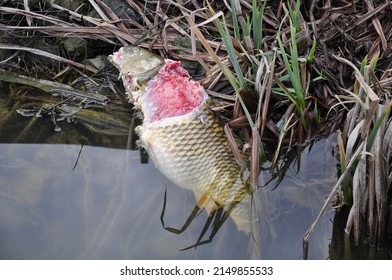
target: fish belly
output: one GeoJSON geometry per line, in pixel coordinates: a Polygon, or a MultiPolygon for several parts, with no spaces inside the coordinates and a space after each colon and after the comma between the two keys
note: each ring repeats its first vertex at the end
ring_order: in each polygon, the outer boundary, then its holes
{"type": "Polygon", "coordinates": [[[140,137],[141,143],[146,149],[156,166],[167,178],[180,187],[191,190],[200,194],[206,194],[220,207],[226,208],[232,205],[236,205],[230,213],[238,228],[242,230],[248,231],[249,215],[249,207],[246,198],[248,190],[248,183],[243,177],[240,167],[234,158],[220,119],[206,106],[202,112],[191,118],[178,119],[176,123],[149,124],[138,127],[137,131],[140,137]]]}

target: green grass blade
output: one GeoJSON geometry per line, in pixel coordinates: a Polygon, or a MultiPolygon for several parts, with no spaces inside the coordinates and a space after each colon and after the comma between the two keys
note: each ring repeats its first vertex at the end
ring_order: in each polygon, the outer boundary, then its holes
{"type": "Polygon", "coordinates": [[[316,45],[317,45],[315,36],[313,36],[313,41],[311,49],[308,55],[307,60],[309,63],[313,63],[315,59],[315,57],[316,45]]]}
{"type": "Polygon", "coordinates": [[[368,54],[366,54],[366,55],[362,61],[360,67],[360,72],[363,76],[364,75],[364,71],[366,64],[367,66],[368,58],[368,54]]]}
{"type": "Polygon", "coordinates": [[[282,90],[287,98],[293,103],[297,111],[300,112],[301,110],[301,108],[297,100],[294,95],[290,93],[290,92],[287,88],[279,79],[275,78],[274,80],[282,90]]]}
{"type": "Polygon", "coordinates": [[[254,123],[250,114],[240,94],[238,92],[237,95],[243,110],[246,117],[251,127],[254,127],[254,123]]]}
{"type": "Polygon", "coordinates": [[[294,26],[292,24],[290,20],[291,41],[290,47],[291,53],[292,72],[290,77],[298,99],[302,109],[304,109],[306,106],[303,92],[300,75],[299,61],[298,54],[296,39],[294,26]]]}
{"type": "Polygon", "coordinates": [[[191,28],[192,28],[195,34],[196,35],[203,46],[214,61],[220,68],[225,76],[228,80],[232,87],[237,91],[240,89],[239,81],[237,79],[234,75],[226,65],[222,63],[221,59],[214,51],[211,47],[206,39],[200,30],[196,25],[192,18],[188,17],[187,19],[191,28]]]}
{"type": "Polygon", "coordinates": [[[240,40],[240,31],[239,24],[237,16],[237,12],[235,2],[235,0],[231,0],[232,17],[234,33],[234,38],[236,38],[239,42],[240,40]]]}
{"type": "MultiPolygon", "coordinates": [[[[238,80],[240,88],[243,88],[245,85],[245,78],[243,74],[237,58],[235,50],[233,45],[231,36],[226,24],[224,18],[222,18],[223,22],[223,25],[217,18],[215,21],[217,27],[222,38],[224,44],[227,50],[228,55],[230,60],[232,64],[238,80]]],[[[209,9],[213,16],[216,14],[212,7],[209,4],[209,9]]]]}
{"type": "Polygon", "coordinates": [[[370,61],[369,64],[370,65],[372,70],[375,71],[375,68],[378,62],[380,54],[380,51],[377,51],[373,56],[370,61]]]}
{"type": "Polygon", "coordinates": [[[379,129],[384,119],[389,113],[392,107],[392,102],[391,100],[377,120],[368,137],[368,139],[366,145],[366,151],[370,151],[371,148],[374,142],[379,129]]]}
{"type": "Polygon", "coordinates": [[[264,11],[267,1],[264,1],[261,7],[260,8],[257,2],[259,2],[257,0],[253,0],[252,3],[252,25],[253,35],[254,45],[255,49],[260,50],[262,47],[262,26],[264,11]]]}
{"type": "Polygon", "coordinates": [[[296,32],[300,31],[300,23],[299,19],[300,9],[300,4],[301,4],[300,0],[298,0],[296,3],[296,7],[294,11],[292,8],[292,3],[295,1],[293,0],[288,3],[288,7],[291,19],[292,19],[296,32]]]}

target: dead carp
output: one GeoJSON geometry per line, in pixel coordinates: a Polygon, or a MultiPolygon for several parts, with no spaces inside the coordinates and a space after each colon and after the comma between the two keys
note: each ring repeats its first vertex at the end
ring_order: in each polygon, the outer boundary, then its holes
{"type": "Polygon", "coordinates": [[[136,128],[141,144],[147,151],[157,168],[168,178],[180,187],[192,190],[195,194],[213,201],[216,207],[226,210],[230,207],[230,215],[239,229],[249,233],[250,227],[250,208],[248,199],[243,200],[247,194],[249,185],[233,155],[225,133],[221,118],[209,108],[213,103],[199,82],[192,80],[188,72],[182,68],[180,61],[166,60],[138,47],[126,46],[109,56],[109,60],[118,68],[129,98],[143,112],[143,123],[136,128]]]}

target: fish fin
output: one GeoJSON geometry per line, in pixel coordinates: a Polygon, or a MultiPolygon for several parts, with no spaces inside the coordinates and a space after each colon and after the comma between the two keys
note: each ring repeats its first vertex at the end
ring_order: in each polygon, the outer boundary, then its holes
{"type": "Polygon", "coordinates": [[[151,141],[151,135],[150,131],[146,129],[143,125],[135,127],[135,130],[139,136],[138,145],[142,146],[147,152],[149,156],[153,162],[156,168],[160,169],[160,165],[159,165],[157,156],[155,155],[153,145],[151,141]]]}
{"type": "Polygon", "coordinates": [[[251,229],[251,216],[249,212],[248,213],[249,209],[247,209],[247,205],[243,205],[239,204],[241,205],[236,205],[236,207],[230,212],[230,216],[234,222],[236,226],[239,231],[242,231],[247,234],[250,233],[251,229]],[[241,209],[242,207],[246,208],[244,212],[244,209],[241,209]]]}
{"type": "MultiPolygon", "coordinates": [[[[250,222],[251,224],[250,208],[249,201],[243,201],[238,204],[234,206],[234,208],[230,211],[229,215],[235,224],[238,230],[246,233],[246,234],[250,233],[251,227],[250,222]]],[[[215,202],[211,197],[211,196],[208,192],[200,193],[202,192],[193,191],[197,202],[198,207],[205,210],[209,216],[217,210],[219,206],[215,202]]]]}
{"type": "Polygon", "coordinates": [[[153,149],[147,149],[149,155],[152,160],[153,161],[156,168],[160,169],[161,167],[154,152],[153,153],[153,149]]]}
{"type": "Polygon", "coordinates": [[[209,216],[210,216],[210,214],[214,212],[218,207],[217,205],[211,197],[211,195],[207,192],[202,193],[197,191],[193,191],[194,194],[197,202],[197,206],[200,208],[204,208],[209,216]]]}

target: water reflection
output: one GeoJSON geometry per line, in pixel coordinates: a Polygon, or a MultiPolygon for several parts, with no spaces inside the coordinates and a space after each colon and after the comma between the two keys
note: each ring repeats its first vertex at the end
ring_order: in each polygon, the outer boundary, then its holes
{"type": "Polygon", "coordinates": [[[251,230],[250,224],[252,220],[250,208],[248,208],[251,196],[246,194],[244,198],[244,193],[242,189],[239,189],[235,195],[234,193],[234,198],[231,202],[221,205],[214,201],[210,192],[205,192],[197,202],[196,205],[181,228],[176,228],[165,225],[164,217],[166,209],[167,199],[166,191],[161,215],[160,217],[162,225],[166,230],[177,235],[182,234],[203,211],[206,211],[208,216],[199,236],[198,237],[195,243],[180,250],[182,251],[194,248],[195,249],[200,246],[211,243],[213,239],[223,225],[230,216],[236,224],[237,229],[246,233],[249,234],[251,230]],[[246,223],[246,229],[239,227],[238,220],[235,219],[239,217],[232,214],[237,214],[234,211],[241,207],[240,203],[247,208],[238,210],[244,212],[242,214],[240,227],[241,226],[246,223]],[[240,201],[237,197],[241,197],[240,201]],[[210,228],[210,232],[208,233],[209,228],[210,228]]]}
{"type": "MultiPolygon", "coordinates": [[[[252,221],[252,234],[238,231],[233,221],[229,218],[221,225],[212,243],[200,246],[195,250],[178,251],[195,243],[207,221],[208,217],[205,211],[195,217],[189,227],[178,236],[164,229],[160,221],[165,191],[168,195],[168,203],[165,213],[165,224],[180,229],[196,205],[193,193],[175,186],[156,170],[152,164],[140,164],[139,152],[90,146],[84,146],[76,168],[72,170],[78,157],[81,145],[15,144],[0,144],[0,259],[195,259],[247,259],[252,258],[275,259],[300,259],[302,252],[302,237],[318,213],[325,197],[336,180],[335,160],[331,152],[335,144],[327,139],[319,142],[309,151],[304,151],[300,172],[293,166],[277,189],[266,186],[254,194],[252,204],[254,211],[252,221]]],[[[310,242],[309,258],[322,259],[327,258],[332,226],[327,215],[315,232],[310,242]]],[[[261,179],[267,181],[270,175],[266,172],[261,179]]]]}
{"type": "MultiPolygon", "coordinates": [[[[178,203],[175,208],[175,213],[186,212],[187,206],[195,203],[186,192],[173,191],[174,187],[151,165],[140,165],[139,152],[85,146],[79,160],[78,166],[72,171],[80,147],[72,145],[10,145],[2,144],[1,149],[1,200],[0,204],[2,209],[0,222],[1,246],[1,258],[160,258],[191,258],[196,252],[179,253],[178,249],[191,243],[190,233],[179,237],[165,231],[162,227],[159,220],[165,185],[178,203]]],[[[203,250],[197,250],[196,255],[203,255],[203,250]]]]}

